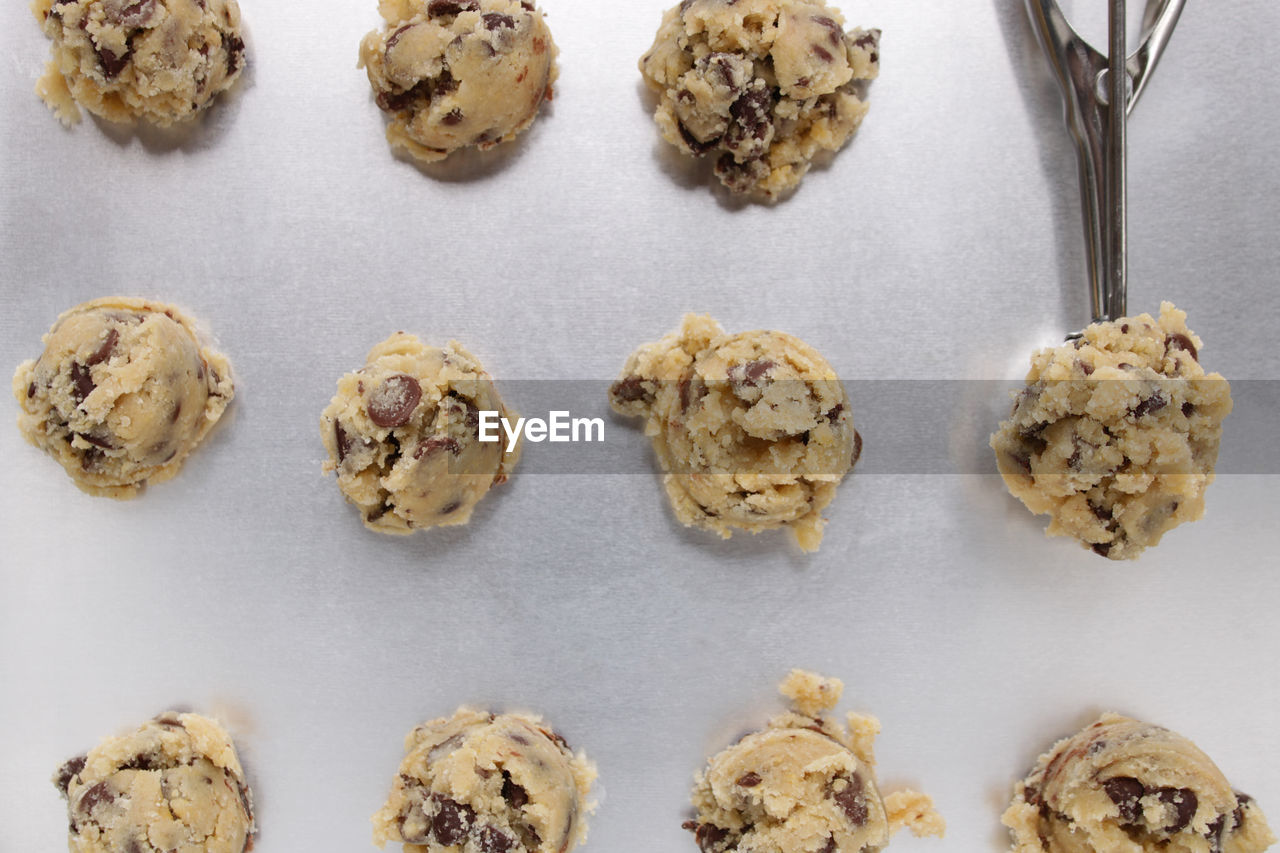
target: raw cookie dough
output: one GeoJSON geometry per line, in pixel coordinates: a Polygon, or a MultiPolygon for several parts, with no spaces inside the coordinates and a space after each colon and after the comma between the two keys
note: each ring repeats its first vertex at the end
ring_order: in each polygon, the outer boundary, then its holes
{"type": "Polygon", "coordinates": [[[780,688],[794,708],[772,719],[763,730],[749,734],[710,759],[707,768],[697,776],[692,798],[697,818],[685,823],[704,853],[871,853],[884,849],[895,831],[907,826],[916,836],[943,836],[946,824],[926,795],[907,790],[880,796],[874,772],[873,742],[880,729],[876,718],[849,713],[848,730],[833,718],[822,715],[838,702],[844,685],[837,679],[826,679],[808,672],[793,669],[780,688]]]}
{"type": "Polygon", "coordinates": [[[196,115],[233,84],[245,66],[239,7],[234,0],[34,0],[31,9],[52,42],[52,59],[35,89],[65,125],[80,120],[77,103],[96,115],[117,123],[141,119],[163,127],[196,115]]]}
{"type": "Polygon", "coordinates": [[[686,315],[679,330],[634,351],[610,391],[611,405],[621,414],[643,417],[665,474],[664,483],[675,514],[683,524],[715,531],[727,539],[735,529],[753,532],[786,526],[804,551],[818,550],[825,521],[820,515],[861,453],[861,438],[854,428],[849,398],[831,366],[813,348],[793,336],[773,331],[752,331],[729,336],[707,315],[686,315]]]}
{"type": "Polygon", "coordinates": [[[58,460],[82,491],[125,499],[135,496],[149,483],[157,483],[176,475],[187,456],[217,422],[234,395],[229,363],[223,355],[201,345],[196,323],[171,305],[115,296],[86,303],[65,312],[44,337],[45,351],[38,360],[23,362],[14,374],[13,391],[22,408],[17,424],[26,439],[58,460]]]}
{"type": "Polygon", "coordinates": [[[586,800],[597,772],[583,754],[574,755],[565,741],[537,717],[518,713],[494,714],[462,707],[450,719],[438,718],[416,727],[405,740],[405,756],[386,804],[373,816],[374,842],[382,847],[387,841],[403,841],[406,853],[564,853],[586,838],[586,814],[595,807],[586,800]]]}
{"type": "Polygon", "coordinates": [[[250,792],[229,734],[213,720],[196,714],[165,712],[128,735],[106,739],[87,754],[69,760],[57,772],[52,780],[67,800],[70,825],[68,847],[74,853],[241,853],[249,848],[254,830],[250,792]]]}
{"type": "Polygon", "coordinates": [[[1232,408],[1229,385],[1219,373],[1206,374],[1197,361],[1201,340],[1185,326],[1185,313],[1163,302],[1158,322],[1146,314],[1088,326],[1080,340],[1037,352],[1010,417],[991,438],[999,470],[1011,492],[1035,513],[1051,515],[1048,534],[1071,536],[1099,554],[1114,559],[1133,559],[1176,525],[1202,517],[1205,491],[1213,479],[1223,421],[1232,408]]]}
{"type": "Polygon", "coordinates": [[[653,45],[639,63],[644,80],[660,96],[655,118],[665,139],[687,155],[714,157],[717,177],[732,191],[770,199],[796,187],[819,152],[839,150],[859,126],[868,109],[859,88],[879,75],[879,30],[843,29],[843,15],[820,0],[686,0],[666,11],[653,45]]]}
{"type": "Polygon", "coordinates": [[[405,534],[419,528],[464,524],[492,485],[504,482],[519,458],[519,447],[508,454],[505,434],[496,442],[479,442],[479,411],[492,411],[515,422],[515,415],[501,403],[490,376],[475,358],[454,340],[441,349],[424,344],[413,335],[398,332],[371,350],[364,367],[339,379],[338,391],[321,416],[321,436],[330,458],[324,465],[325,472],[336,471],[339,489],[359,509],[366,526],[378,532],[405,534]]]}
{"type": "Polygon", "coordinates": [[[1215,764],[1190,741],[1166,729],[1113,714],[1104,714],[1099,720],[1072,737],[1060,741],[1040,759],[1028,777],[1016,785],[1013,801],[1001,821],[1012,830],[1014,853],[1141,853],[1259,853],[1275,841],[1259,808],[1251,798],[1233,790],[1215,764]]]}
{"type": "Polygon", "coordinates": [[[441,160],[455,150],[472,145],[484,150],[511,139],[532,124],[544,100],[551,100],[556,71],[556,48],[541,12],[530,0],[380,0],[379,7],[386,24],[382,31],[371,31],[361,42],[359,66],[366,69],[378,106],[391,117],[385,133],[390,144],[425,162],[441,160]]]}

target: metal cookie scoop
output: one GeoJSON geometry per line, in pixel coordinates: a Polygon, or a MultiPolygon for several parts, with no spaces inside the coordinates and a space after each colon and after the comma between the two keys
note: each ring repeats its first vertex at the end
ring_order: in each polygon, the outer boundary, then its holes
{"type": "Polygon", "coordinates": [[[1147,0],[1140,44],[1132,54],[1126,54],[1125,0],[1109,0],[1109,55],[1104,55],[1085,42],[1068,23],[1056,0],[1025,0],[1030,19],[1062,90],[1067,122],[1077,147],[1080,188],[1086,239],[1094,322],[1116,319],[1126,314],[1126,201],[1125,196],[1126,120],[1165,49],[1186,0],[1147,0]]]}

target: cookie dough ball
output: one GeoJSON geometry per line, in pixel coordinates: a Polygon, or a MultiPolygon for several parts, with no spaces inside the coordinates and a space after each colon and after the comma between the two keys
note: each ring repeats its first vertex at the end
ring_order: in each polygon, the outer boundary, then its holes
{"type": "Polygon", "coordinates": [[[1197,361],[1202,342],[1186,326],[1185,313],[1164,302],[1158,321],[1146,314],[1090,325],[1079,340],[1034,354],[1024,390],[1017,396],[1011,416],[991,439],[1000,472],[1011,492],[1035,513],[1051,515],[1048,534],[1072,536],[1097,553],[1112,559],[1133,559],[1175,526],[1203,516],[1205,491],[1213,479],[1223,421],[1232,408],[1229,385],[1218,373],[1206,374],[1197,361]]]}
{"type": "Polygon", "coordinates": [[[424,162],[439,161],[455,150],[472,145],[484,150],[511,139],[532,124],[544,100],[551,100],[557,50],[541,12],[530,0],[380,0],[380,11],[387,26],[366,36],[361,43],[359,66],[366,69],[378,106],[390,116],[386,132],[388,142],[424,162]]]}
{"type": "Polygon", "coordinates": [[[880,725],[873,717],[848,714],[848,729],[823,713],[838,702],[844,685],[838,681],[795,669],[782,684],[782,693],[792,700],[793,709],[772,719],[763,730],[747,735],[709,760],[706,769],[697,776],[692,798],[697,818],[685,823],[704,853],[873,853],[884,848],[895,831],[908,826],[916,836],[942,836],[946,825],[928,797],[915,791],[899,791],[881,798],[874,771],[873,742],[880,725]]]}
{"type": "Polygon", "coordinates": [[[245,66],[240,14],[236,0],[33,0],[32,10],[53,43],[50,65],[37,85],[37,92],[66,125],[79,120],[77,104],[103,118],[120,123],[140,119],[163,127],[193,117],[233,84],[245,66]]]}
{"type": "Polygon", "coordinates": [[[654,43],[638,64],[645,81],[660,97],[655,117],[665,139],[687,155],[714,157],[716,174],[728,189],[770,200],[796,187],[819,152],[839,150],[857,129],[868,109],[859,88],[879,74],[879,30],[844,29],[842,13],[819,0],[685,0],[665,13],[654,43]]]}
{"type": "Polygon", "coordinates": [[[128,735],[106,739],[94,749],[63,764],[52,780],[67,800],[70,826],[69,849],[74,853],[140,853],[144,851],[177,851],[181,853],[241,853],[250,847],[254,830],[250,791],[230,736],[217,722],[197,714],[165,712],[128,735]]]}
{"type": "Polygon", "coordinates": [[[323,470],[337,472],[338,486],[349,501],[358,507],[366,526],[378,532],[404,534],[419,528],[464,524],[492,485],[505,482],[519,455],[519,446],[507,453],[505,436],[494,442],[479,441],[480,412],[489,411],[515,422],[515,417],[498,396],[491,377],[474,357],[453,340],[442,349],[424,344],[413,335],[398,332],[369,351],[366,366],[339,379],[338,391],[321,417],[321,436],[330,457],[323,470]]]}
{"type": "Polygon", "coordinates": [[[402,842],[407,853],[566,853],[586,838],[586,815],[595,805],[586,801],[596,770],[583,754],[574,754],[564,740],[537,717],[513,713],[497,715],[463,707],[450,718],[434,719],[415,728],[405,740],[406,753],[385,806],[373,816],[375,843],[382,847],[388,840],[402,842]]]}
{"type": "Polygon", "coordinates": [[[1028,777],[1016,785],[1013,801],[1001,820],[1012,831],[1014,853],[1110,853],[1114,851],[1177,853],[1259,853],[1275,841],[1257,804],[1249,797],[1233,790],[1215,764],[1190,741],[1166,729],[1113,714],[1104,714],[1099,720],[1072,737],[1060,741],[1040,759],[1028,777]]]}
{"type": "Polygon", "coordinates": [[[849,398],[831,366],[809,345],[783,332],[754,331],[729,336],[710,316],[687,315],[678,330],[633,352],[610,392],[611,405],[618,413],[643,417],[665,475],[665,487],[674,511],[682,523],[714,531],[727,539],[735,529],[753,532],[786,526],[805,551],[818,550],[825,522],[820,513],[833,500],[839,482],[851,470],[861,451],[861,438],[854,428],[849,398]]]}
{"type": "Polygon", "coordinates": [[[32,443],[58,460],[81,489],[91,494],[127,499],[136,495],[148,484],[170,479],[222,415],[234,395],[229,363],[223,355],[201,345],[195,322],[170,305],[118,297],[90,301],[63,314],[44,338],[45,350],[38,360],[25,362],[16,371],[12,387],[22,409],[18,422],[21,432],[32,443]]]}

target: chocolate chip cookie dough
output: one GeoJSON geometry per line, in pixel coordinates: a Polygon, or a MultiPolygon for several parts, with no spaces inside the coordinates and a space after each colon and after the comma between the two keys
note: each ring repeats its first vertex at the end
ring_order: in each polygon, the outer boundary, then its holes
{"type": "Polygon", "coordinates": [[[515,419],[499,398],[491,377],[474,357],[453,340],[442,349],[426,345],[413,335],[398,332],[371,350],[364,367],[339,379],[338,390],[321,417],[320,434],[329,456],[323,470],[336,471],[338,485],[345,497],[359,509],[366,526],[378,532],[406,534],[420,528],[464,524],[492,485],[503,483],[518,460],[520,447],[506,453],[505,441],[479,442],[479,411],[497,412],[499,417],[515,419]]]}
{"type": "Polygon", "coordinates": [[[361,42],[359,66],[365,68],[378,105],[389,117],[385,136],[392,145],[425,162],[441,160],[454,151],[471,145],[484,150],[510,140],[532,124],[544,100],[550,100],[556,73],[556,48],[542,14],[531,0],[381,0],[379,7],[386,24],[381,31],[370,32],[361,42]]]}
{"type": "Polygon", "coordinates": [[[822,715],[839,701],[844,686],[837,680],[794,669],[781,685],[781,692],[790,699],[793,709],[772,719],[763,730],[749,734],[710,759],[706,769],[697,776],[692,797],[697,819],[685,822],[703,853],[746,851],[753,853],[875,853],[888,845],[891,835],[906,826],[917,836],[943,836],[946,824],[927,796],[907,789],[881,797],[877,784],[872,746],[880,727],[876,718],[849,713],[848,730],[833,718],[822,715]]]}
{"type": "Polygon", "coordinates": [[[388,841],[403,842],[406,853],[566,853],[586,838],[586,814],[595,807],[587,799],[596,771],[583,753],[574,754],[563,739],[536,716],[514,713],[494,714],[462,707],[449,719],[439,718],[416,727],[405,740],[405,756],[386,803],[373,817],[374,840],[380,847],[388,841]]]}
{"type": "Polygon", "coordinates": [[[879,75],[879,30],[844,29],[842,13],[819,0],[684,0],[665,13],[654,43],[638,64],[646,82],[659,98],[655,118],[665,139],[685,154],[715,159],[715,173],[728,189],[770,200],[796,187],[819,152],[839,150],[857,129],[868,109],[860,88],[879,75]]]}
{"type": "Polygon", "coordinates": [[[1190,741],[1167,729],[1113,714],[1107,714],[1074,736],[1061,741],[1040,759],[1027,778],[1016,785],[1013,801],[1002,819],[1012,832],[1014,853],[1108,853],[1119,850],[1176,853],[1259,853],[1275,841],[1260,809],[1250,797],[1233,790],[1217,766],[1190,741]]]}
{"type": "Polygon", "coordinates": [[[67,800],[70,829],[68,845],[72,853],[133,853],[139,851],[179,851],[183,853],[242,853],[248,848],[255,830],[250,791],[230,736],[217,722],[197,714],[165,712],[126,736],[108,738],[86,754],[64,763],[52,780],[67,800]]]}
{"type": "Polygon", "coordinates": [[[1079,340],[1034,354],[1024,390],[1017,396],[1011,416],[990,439],[1000,472],[1011,493],[1035,513],[1051,515],[1048,534],[1072,536],[1097,553],[1112,559],[1133,559],[1177,525],[1203,516],[1205,491],[1213,479],[1223,421],[1233,407],[1228,383],[1217,373],[1206,373],[1197,361],[1202,341],[1187,328],[1185,313],[1164,302],[1158,321],[1146,314],[1088,326],[1079,340]]]}
{"type": "Polygon", "coordinates": [[[231,87],[245,66],[240,13],[236,0],[34,0],[31,8],[52,43],[52,59],[36,90],[65,125],[80,120],[78,105],[103,118],[119,123],[140,119],[162,126],[190,118],[206,108],[220,93],[231,87]]]}
{"type": "Polygon", "coordinates": [[[708,529],[728,538],[735,529],[755,532],[782,527],[790,530],[803,551],[818,550],[825,522],[820,513],[834,498],[838,484],[854,465],[861,451],[861,438],[855,430],[848,396],[832,368],[812,347],[792,336],[777,331],[752,331],[729,336],[710,316],[687,315],[678,330],[633,352],[610,391],[611,404],[620,414],[643,417],[665,475],[665,488],[677,518],[686,525],[708,529]]]}
{"type": "Polygon", "coordinates": [[[174,477],[187,457],[218,421],[235,393],[226,357],[202,344],[195,322],[172,306],[138,299],[114,297],[87,302],[64,313],[44,337],[45,350],[38,360],[21,363],[13,379],[13,391],[22,409],[17,423],[25,438],[57,459],[79,488],[91,494],[129,499],[148,485],[174,477]]]}

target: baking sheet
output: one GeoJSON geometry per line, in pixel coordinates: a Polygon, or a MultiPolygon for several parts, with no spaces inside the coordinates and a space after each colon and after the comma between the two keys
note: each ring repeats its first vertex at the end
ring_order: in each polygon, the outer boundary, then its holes
{"type": "MultiPolygon", "coordinates": [[[[1280,8],[1267,0],[1191,3],[1130,124],[1130,311],[1156,311],[1164,298],[1189,311],[1207,366],[1248,384],[1249,429],[1228,426],[1224,459],[1240,460],[1210,488],[1207,514],[1134,564],[1112,564],[1044,533],[981,464],[986,438],[1006,407],[1002,386],[1023,373],[1029,353],[1088,321],[1074,161],[1054,86],[1017,1],[864,0],[842,4],[849,22],[883,29],[883,66],[866,123],[850,145],[775,209],[732,203],[659,139],[634,63],[649,44],[665,3],[545,0],[562,63],[554,103],[515,145],[423,170],[390,154],[355,51],[378,20],[374,2],[244,3],[252,64],[241,86],[192,133],[133,134],[89,120],[65,131],[31,92],[48,47],[22,3],[1,9],[0,363],[9,369],[39,352],[39,338],[60,311],[95,296],[126,292],[179,303],[207,323],[235,365],[239,394],[227,418],[176,479],[127,504],[86,497],[11,427],[0,429],[5,471],[0,530],[0,849],[60,850],[66,810],[47,779],[62,760],[168,706],[220,713],[237,738],[258,802],[260,853],[368,849],[370,814],[383,802],[410,726],[466,703],[538,711],[600,765],[600,799],[586,851],[693,850],[682,821],[692,775],[707,755],[781,706],[773,687],[792,665],[844,678],[846,708],[878,714],[881,782],[929,791],[950,824],[946,840],[896,839],[893,850],[999,850],[1006,846],[998,820],[1011,784],[1052,741],[1109,708],[1179,729],[1211,754],[1235,784],[1280,816],[1277,529],[1271,497],[1280,481],[1265,425],[1276,417],[1277,215],[1280,211],[1274,46],[1280,8]],[[867,455],[835,499],[821,552],[804,557],[780,534],[720,540],[679,527],[664,504],[649,447],[635,424],[607,419],[618,462],[567,473],[533,463],[483,503],[469,526],[392,539],[367,532],[321,471],[317,420],[339,377],[393,329],[464,341],[496,376],[531,394],[564,379],[605,386],[633,346],[668,332],[686,310],[708,311],[731,330],[777,327],[813,343],[849,382],[867,455]],[[876,448],[902,447],[904,435],[943,451],[938,467],[889,464],[876,448]],[[894,417],[883,396],[940,382],[957,392],[894,417]]],[[[1095,45],[1105,43],[1105,4],[1065,4],[1095,45]]]]}

